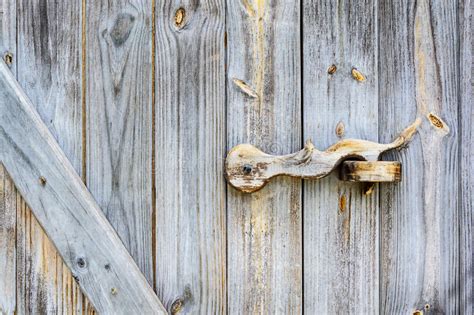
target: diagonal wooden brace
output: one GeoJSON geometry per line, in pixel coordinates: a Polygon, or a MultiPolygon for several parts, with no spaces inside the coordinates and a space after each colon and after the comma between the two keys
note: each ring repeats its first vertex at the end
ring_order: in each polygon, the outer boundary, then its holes
{"type": "Polygon", "coordinates": [[[422,120],[418,119],[409,126],[391,143],[383,144],[357,139],[349,139],[341,140],[324,151],[317,150],[309,139],[304,148],[296,153],[280,156],[269,155],[249,144],[238,145],[230,150],[226,159],[226,178],[232,186],[244,192],[254,192],[265,186],[272,177],[283,175],[312,179],[318,179],[328,175],[342,163],[340,171],[340,179],[348,181],[381,182],[400,181],[400,162],[386,162],[378,161],[381,153],[404,145],[410,141],[422,120]],[[355,159],[360,161],[345,161],[350,159],[355,159]]]}
{"type": "Polygon", "coordinates": [[[59,252],[83,291],[98,312],[106,314],[166,314],[165,310],[118,236],[58,145],[54,138],[40,118],[34,107],[5,64],[0,61],[0,160],[5,166],[17,187],[59,252]]]}

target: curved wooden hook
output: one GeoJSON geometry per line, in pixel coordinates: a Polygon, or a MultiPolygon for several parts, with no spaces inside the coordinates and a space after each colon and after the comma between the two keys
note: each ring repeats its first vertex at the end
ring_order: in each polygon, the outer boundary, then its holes
{"type": "Polygon", "coordinates": [[[421,122],[419,118],[409,126],[392,142],[388,144],[384,144],[358,139],[345,139],[336,143],[324,151],[317,150],[310,140],[306,141],[304,148],[296,153],[279,156],[270,155],[263,152],[251,144],[241,144],[234,147],[228,153],[225,164],[227,181],[234,187],[244,192],[254,192],[262,188],[272,177],[284,175],[309,179],[318,179],[326,176],[338,166],[343,160],[351,158],[367,161],[378,161],[380,154],[384,152],[401,146],[409,142],[416,131],[421,122]]]}

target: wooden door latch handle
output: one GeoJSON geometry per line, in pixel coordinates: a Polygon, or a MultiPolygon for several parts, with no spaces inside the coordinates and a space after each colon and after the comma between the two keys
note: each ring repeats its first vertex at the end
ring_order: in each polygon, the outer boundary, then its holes
{"type": "Polygon", "coordinates": [[[409,126],[392,142],[388,144],[384,144],[358,139],[344,139],[334,144],[324,151],[317,150],[309,139],[303,149],[292,154],[277,156],[267,154],[249,144],[241,144],[234,147],[228,153],[225,164],[225,169],[227,181],[238,190],[249,193],[257,191],[266,185],[270,179],[276,176],[284,175],[309,179],[318,179],[326,176],[340,165],[340,179],[347,181],[370,182],[386,182],[401,181],[401,163],[396,161],[379,161],[380,156],[383,152],[403,146],[409,142],[422,121],[418,119],[409,126]]]}

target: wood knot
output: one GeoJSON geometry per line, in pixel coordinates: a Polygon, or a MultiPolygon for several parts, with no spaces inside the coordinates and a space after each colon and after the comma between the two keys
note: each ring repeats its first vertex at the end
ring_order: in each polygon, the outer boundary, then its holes
{"type": "Polygon", "coordinates": [[[174,17],[175,26],[178,28],[182,28],[184,25],[186,16],[186,12],[184,8],[181,7],[176,10],[174,17]]]}
{"type": "Polygon", "coordinates": [[[342,138],[344,136],[345,130],[345,126],[343,122],[341,120],[336,126],[335,131],[336,135],[340,138],[342,138]]]}
{"type": "Polygon", "coordinates": [[[46,178],[44,176],[40,176],[39,178],[39,182],[41,186],[45,186],[47,182],[46,178]]]}
{"type": "Polygon", "coordinates": [[[439,117],[433,113],[429,113],[428,116],[428,118],[432,125],[437,128],[442,129],[444,128],[444,124],[440,117],[439,117]]]}
{"type": "Polygon", "coordinates": [[[123,45],[130,35],[135,19],[135,17],[127,13],[122,13],[118,15],[110,32],[110,36],[115,46],[119,46],[123,45]]]}
{"type": "Polygon", "coordinates": [[[173,302],[171,306],[170,313],[174,315],[174,314],[178,314],[183,308],[184,304],[184,300],[180,298],[173,302]]]}
{"type": "Polygon", "coordinates": [[[342,214],[346,209],[346,196],[343,194],[342,194],[339,199],[339,210],[342,214]]]}
{"type": "Polygon", "coordinates": [[[360,71],[355,68],[353,68],[351,72],[352,76],[356,81],[363,82],[367,79],[366,78],[360,71]]]}
{"type": "Polygon", "coordinates": [[[258,95],[256,91],[252,88],[245,82],[242,80],[235,78],[232,79],[232,80],[235,85],[240,88],[241,91],[247,95],[253,98],[257,98],[258,100],[258,95]]]}
{"type": "Polygon", "coordinates": [[[7,52],[4,56],[5,63],[9,66],[11,66],[13,62],[13,54],[11,52],[7,52]]]}
{"type": "Polygon", "coordinates": [[[111,294],[113,295],[117,295],[118,291],[117,288],[113,287],[112,289],[111,287],[111,294]]]}
{"type": "Polygon", "coordinates": [[[337,66],[333,64],[333,65],[330,66],[327,71],[328,73],[328,74],[332,75],[333,74],[337,71],[337,66]]]}

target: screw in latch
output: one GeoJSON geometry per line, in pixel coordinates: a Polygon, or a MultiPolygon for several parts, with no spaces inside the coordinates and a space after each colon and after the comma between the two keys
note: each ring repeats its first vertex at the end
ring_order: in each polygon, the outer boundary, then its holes
{"type": "Polygon", "coordinates": [[[252,171],[252,166],[248,164],[246,164],[242,167],[244,168],[242,169],[244,174],[247,175],[249,175],[252,171]]]}

